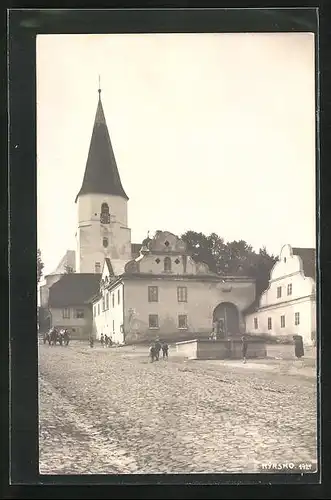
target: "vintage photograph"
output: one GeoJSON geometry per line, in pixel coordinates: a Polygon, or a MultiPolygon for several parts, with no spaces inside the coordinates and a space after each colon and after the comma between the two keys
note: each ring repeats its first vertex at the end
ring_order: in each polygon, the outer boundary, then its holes
{"type": "Polygon", "coordinates": [[[316,228],[315,37],[313,33],[253,33],[37,35],[37,65],[38,325],[39,386],[39,471],[41,475],[249,473],[317,473],[317,385],[316,228]]]}

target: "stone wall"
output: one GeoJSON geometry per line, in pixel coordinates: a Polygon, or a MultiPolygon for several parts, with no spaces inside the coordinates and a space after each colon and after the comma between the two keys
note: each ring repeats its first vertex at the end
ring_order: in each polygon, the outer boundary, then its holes
{"type": "MultiPolygon", "coordinates": [[[[177,354],[190,359],[242,359],[242,342],[239,340],[201,340],[195,339],[195,340],[180,342],[176,343],[176,350],[177,354]]],[[[248,340],[247,358],[265,358],[267,354],[266,346],[264,342],[260,340],[248,340]]]]}

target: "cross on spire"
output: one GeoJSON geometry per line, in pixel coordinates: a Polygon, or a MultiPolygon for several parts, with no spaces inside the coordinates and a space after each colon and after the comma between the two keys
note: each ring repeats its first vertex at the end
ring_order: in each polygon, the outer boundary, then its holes
{"type": "Polygon", "coordinates": [[[98,91],[100,97],[101,91],[101,78],[99,74],[99,86],[98,91]]]}

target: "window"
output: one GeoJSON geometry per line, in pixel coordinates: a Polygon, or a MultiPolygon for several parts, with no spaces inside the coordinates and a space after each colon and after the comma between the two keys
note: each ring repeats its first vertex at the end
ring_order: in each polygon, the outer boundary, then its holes
{"type": "Polygon", "coordinates": [[[282,315],[281,318],[281,328],[284,328],[285,326],[285,315],[282,315]]]}
{"type": "Polygon", "coordinates": [[[108,239],[107,237],[103,237],[103,247],[107,248],[109,243],[108,239]]]}
{"type": "Polygon", "coordinates": [[[70,317],[70,309],[68,308],[64,308],[62,311],[62,315],[63,319],[69,319],[70,317]]]}
{"type": "Polygon", "coordinates": [[[100,262],[96,262],[95,265],[95,273],[101,273],[101,266],[100,262]]]}
{"type": "Polygon", "coordinates": [[[114,307],[115,301],[114,296],[114,292],[112,295],[112,307],[114,307]]]}
{"type": "Polygon", "coordinates": [[[114,320],[112,321],[113,333],[115,332],[115,321],[114,320]]]}
{"type": "Polygon", "coordinates": [[[158,302],[158,287],[156,286],[149,286],[148,289],[148,301],[151,302],[158,302]]]}
{"type": "Polygon", "coordinates": [[[177,287],[177,296],[178,302],[187,302],[187,287],[177,287]]]}
{"type": "Polygon", "coordinates": [[[107,311],[109,308],[109,294],[108,291],[105,295],[105,307],[107,311]]]}
{"type": "Polygon", "coordinates": [[[282,295],[282,287],[277,287],[277,298],[280,298],[282,295]]]}
{"type": "Polygon", "coordinates": [[[164,271],[168,272],[171,271],[171,261],[170,257],[165,257],[164,260],[164,271]]]}
{"type": "Polygon", "coordinates": [[[102,299],[102,311],[105,311],[105,296],[103,296],[102,299]]]}
{"type": "Polygon", "coordinates": [[[268,317],[268,330],[271,330],[272,328],[272,318],[270,317],[268,317]]]}
{"type": "Polygon", "coordinates": [[[120,290],[119,288],[117,294],[118,304],[120,304],[120,290]]]}
{"type": "Polygon", "coordinates": [[[154,314],[150,314],[149,317],[149,328],[159,328],[158,315],[154,314]]]}
{"type": "Polygon", "coordinates": [[[102,203],[101,207],[100,222],[103,224],[109,224],[110,222],[110,218],[109,207],[107,203],[102,203]]]}
{"type": "Polygon", "coordinates": [[[94,304],[93,309],[93,315],[95,318],[96,314],[96,307],[94,304]]]}
{"type": "Polygon", "coordinates": [[[100,312],[100,303],[98,303],[97,306],[97,313],[99,316],[100,312]]]}
{"type": "Polygon", "coordinates": [[[254,319],[254,328],[257,329],[258,329],[258,319],[256,316],[254,319]]]}
{"type": "Polygon", "coordinates": [[[287,287],[287,295],[292,295],[292,284],[288,284],[287,287]]]}
{"type": "Polygon", "coordinates": [[[300,324],[300,314],[301,313],[297,312],[295,314],[295,326],[296,326],[300,324]]]}
{"type": "Polygon", "coordinates": [[[187,329],[187,315],[178,315],[178,328],[181,329],[187,329]]]}
{"type": "Polygon", "coordinates": [[[75,318],[80,319],[84,318],[84,309],[76,309],[75,312],[75,318]]]}

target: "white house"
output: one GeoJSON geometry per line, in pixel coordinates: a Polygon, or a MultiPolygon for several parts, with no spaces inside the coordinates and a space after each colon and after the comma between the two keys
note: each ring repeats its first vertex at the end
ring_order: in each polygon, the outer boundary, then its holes
{"type": "Polygon", "coordinates": [[[93,325],[92,330],[96,338],[100,339],[101,332],[111,337],[114,342],[120,344],[124,342],[124,332],[123,328],[124,320],[124,303],[123,284],[118,276],[122,275],[124,272],[125,261],[118,260],[118,261],[106,258],[104,264],[98,293],[92,298],[93,310],[93,325]]]}
{"type": "Polygon", "coordinates": [[[256,308],[246,312],[246,331],[250,333],[291,336],[292,335],[301,335],[306,345],[312,344],[316,337],[316,303],[315,284],[316,278],[315,249],[307,248],[293,248],[288,244],[283,246],[278,259],[271,271],[268,289],[263,292],[256,308]]]}

